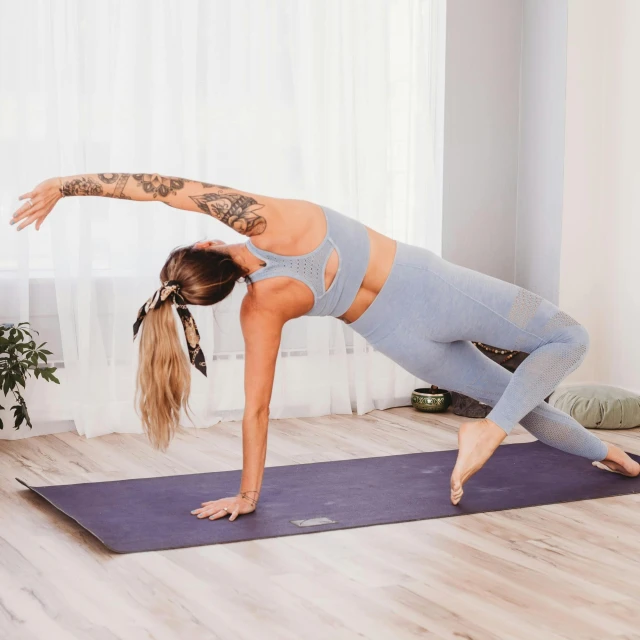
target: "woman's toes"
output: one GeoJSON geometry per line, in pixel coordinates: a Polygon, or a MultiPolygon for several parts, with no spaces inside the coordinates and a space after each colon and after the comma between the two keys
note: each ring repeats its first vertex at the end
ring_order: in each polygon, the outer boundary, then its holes
{"type": "Polygon", "coordinates": [[[605,460],[592,462],[592,465],[602,470],[603,470],[631,477],[635,477],[640,475],[640,466],[631,459],[632,465],[626,464],[626,460],[624,460],[620,463],[606,459],[605,460]]]}
{"type": "Polygon", "coordinates": [[[458,472],[455,467],[451,477],[450,484],[450,488],[451,490],[450,495],[452,504],[457,505],[460,501],[463,494],[462,483],[458,472]]]}

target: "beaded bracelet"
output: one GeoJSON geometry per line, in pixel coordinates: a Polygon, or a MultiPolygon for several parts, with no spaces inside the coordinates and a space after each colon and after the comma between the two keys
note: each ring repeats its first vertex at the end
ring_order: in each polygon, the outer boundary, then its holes
{"type": "Polygon", "coordinates": [[[256,506],[256,505],[258,501],[259,493],[258,491],[246,491],[244,492],[240,492],[240,497],[248,501],[253,505],[251,506],[256,506]],[[254,493],[258,494],[258,496],[254,499],[250,497],[247,494],[250,493],[254,493]]]}

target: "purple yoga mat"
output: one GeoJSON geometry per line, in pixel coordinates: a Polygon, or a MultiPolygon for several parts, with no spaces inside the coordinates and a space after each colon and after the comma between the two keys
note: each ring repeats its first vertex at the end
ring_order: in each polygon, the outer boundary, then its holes
{"type": "Polygon", "coordinates": [[[16,478],[94,535],[111,551],[122,553],[159,550],[249,540],[486,512],[629,494],[640,492],[640,478],[629,478],[597,469],[589,461],[535,442],[500,446],[484,468],[468,481],[461,504],[454,507],[449,500],[449,477],[457,455],[456,450],[407,454],[265,468],[259,507],[254,513],[239,516],[236,521],[199,519],[189,513],[203,502],[237,494],[241,470],[66,485],[33,487],[16,478]]]}

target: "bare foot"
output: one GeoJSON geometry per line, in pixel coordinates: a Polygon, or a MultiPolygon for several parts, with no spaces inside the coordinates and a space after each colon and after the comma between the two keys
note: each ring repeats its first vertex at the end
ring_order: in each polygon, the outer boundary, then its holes
{"type": "Polygon", "coordinates": [[[483,466],[506,436],[505,431],[492,421],[486,418],[481,420],[463,423],[459,430],[458,437],[459,449],[457,459],[451,477],[451,503],[457,506],[463,495],[463,486],[466,481],[483,466]]]}
{"type": "Polygon", "coordinates": [[[608,450],[606,458],[600,462],[594,461],[592,464],[598,468],[631,477],[635,477],[640,475],[640,464],[635,461],[622,450],[614,445],[608,443],[608,450]]]}

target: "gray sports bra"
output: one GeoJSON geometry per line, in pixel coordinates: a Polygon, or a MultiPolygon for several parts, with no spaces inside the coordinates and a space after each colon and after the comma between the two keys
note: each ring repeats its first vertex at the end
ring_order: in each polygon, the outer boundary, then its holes
{"type": "Polygon", "coordinates": [[[344,314],[352,304],[363,280],[368,265],[370,246],[366,227],[361,223],[320,204],[327,220],[327,232],[321,244],[309,253],[297,256],[285,256],[260,249],[252,244],[250,238],[246,243],[247,249],[265,262],[266,266],[257,270],[248,277],[253,282],[272,277],[283,276],[294,278],[306,284],[314,294],[314,307],[304,315],[315,316],[331,316],[338,317],[344,314]],[[325,290],[324,279],[326,265],[334,248],[338,254],[339,262],[337,273],[328,290],[325,290]]]}

